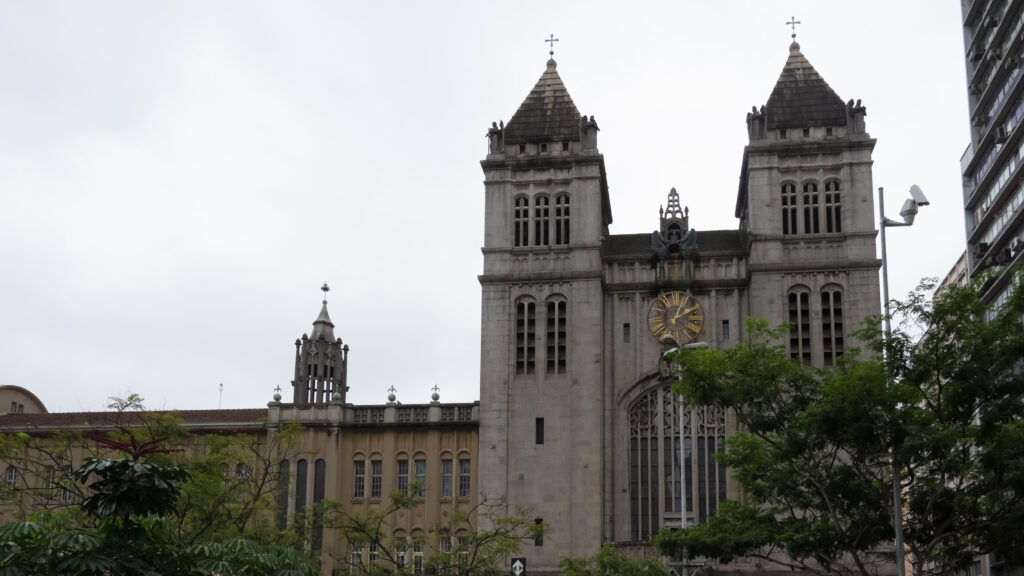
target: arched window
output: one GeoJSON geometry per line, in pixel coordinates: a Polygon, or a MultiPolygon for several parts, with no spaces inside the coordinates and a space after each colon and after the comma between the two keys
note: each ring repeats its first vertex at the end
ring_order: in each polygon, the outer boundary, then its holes
{"type": "Polygon", "coordinates": [[[672,393],[670,384],[666,383],[643,394],[629,408],[630,443],[629,448],[630,526],[632,540],[648,542],[669,519],[677,526],[685,512],[688,525],[706,521],[726,495],[727,476],[725,466],[715,461],[715,454],[725,451],[726,414],[724,410],[714,407],[688,407],[680,404],[679,397],[672,393]]]}
{"type": "Polygon", "coordinates": [[[417,576],[423,574],[424,560],[423,550],[424,536],[421,531],[414,531],[412,534],[413,574],[417,576]]]}
{"type": "Polygon", "coordinates": [[[842,355],[844,351],[843,316],[842,309],[842,293],[840,287],[832,285],[823,289],[821,294],[822,308],[822,330],[824,361],[824,366],[832,366],[838,357],[842,355]]]}
{"type": "Polygon", "coordinates": [[[383,476],[382,465],[382,461],[379,454],[375,454],[370,462],[370,498],[381,498],[382,494],[382,480],[383,476]]]}
{"type": "Polygon", "coordinates": [[[409,461],[406,455],[402,453],[396,461],[397,483],[397,490],[403,494],[407,494],[409,489],[409,461]]]}
{"type": "Polygon", "coordinates": [[[516,374],[531,374],[535,373],[536,305],[532,300],[522,299],[516,303],[516,374]]]}
{"type": "Polygon", "coordinates": [[[307,460],[301,459],[297,462],[296,469],[295,507],[295,512],[299,513],[304,511],[306,505],[307,487],[307,460]]]}
{"type": "Polygon", "coordinates": [[[277,480],[277,486],[276,503],[277,507],[276,514],[276,525],[279,530],[283,530],[287,528],[288,505],[288,500],[290,476],[290,463],[288,459],[282,459],[279,465],[277,480]]]}
{"type": "Polygon", "coordinates": [[[16,467],[12,465],[8,465],[6,472],[6,484],[9,491],[11,491],[15,488],[17,481],[18,475],[18,471],[16,467]]]}
{"type": "Polygon", "coordinates": [[[570,227],[569,208],[570,210],[569,195],[562,194],[556,197],[555,206],[555,239],[554,244],[561,245],[569,245],[570,237],[569,233],[570,227]]]}
{"type": "MultiPolygon", "coordinates": [[[[313,499],[314,505],[318,504],[324,499],[325,493],[325,485],[326,465],[324,459],[316,459],[314,467],[314,476],[313,499]]],[[[313,524],[313,529],[312,550],[318,550],[322,549],[323,539],[323,514],[321,508],[315,505],[313,524]]]]}
{"type": "Polygon", "coordinates": [[[566,343],[567,331],[566,327],[567,305],[566,300],[561,297],[554,297],[547,301],[546,332],[546,373],[566,373],[566,343]]]}
{"type": "Polygon", "coordinates": [[[782,208],[782,213],[783,235],[792,235],[797,233],[797,199],[794,184],[788,183],[782,186],[781,204],[782,208]]]}
{"type": "Polygon", "coordinates": [[[527,197],[523,196],[515,197],[514,206],[514,220],[513,224],[514,232],[514,246],[529,246],[529,210],[527,197]]]}
{"type": "Polygon", "coordinates": [[[449,454],[448,454],[441,458],[441,490],[440,494],[441,498],[451,498],[453,493],[453,461],[449,454]]]}
{"type": "Polygon", "coordinates": [[[808,234],[816,234],[820,232],[819,223],[819,201],[818,188],[816,183],[806,183],[803,187],[803,196],[804,228],[803,233],[808,234]]]}
{"type": "Polygon", "coordinates": [[[361,456],[353,461],[353,498],[360,499],[365,497],[365,461],[361,456]]]}
{"type": "Polygon", "coordinates": [[[840,187],[838,181],[830,181],[825,183],[825,203],[826,233],[842,233],[840,205],[840,187]]]}
{"type": "Polygon", "coordinates": [[[545,246],[550,245],[550,220],[549,197],[541,195],[535,198],[534,220],[535,224],[534,245],[545,246]]]}
{"type": "Polygon", "coordinates": [[[791,358],[797,359],[806,364],[811,364],[810,316],[809,303],[809,291],[804,287],[796,287],[790,290],[788,297],[789,322],[791,326],[789,348],[791,358]]]}
{"type": "Polygon", "coordinates": [[[394,551],[394,565],[398,572],[403,572],[407,561],[408,544],[410,543],[402,530],[399,530],[394,533],[392,540],[394,551]]]}
{"type": "Polygon", "coordinates": [[[471,483],[471,460],[467,457],[463,458],[461,456],[458,460],[458,489],[457,493],[460,498],[470,497],[471,483]]]}

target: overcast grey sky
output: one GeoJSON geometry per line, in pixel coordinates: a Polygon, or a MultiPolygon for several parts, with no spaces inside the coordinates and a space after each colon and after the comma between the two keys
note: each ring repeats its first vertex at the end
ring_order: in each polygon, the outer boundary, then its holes
{"type": "Polygon", "coordinates": [[[262,406],[291,379],[295,338],[308,331],[320,308],[320,283],[330,282],[329,307],[337,332],[350,346],[349,401],[380,404],[393,384],[402,402],[425,402],[436,383],[445,402],[478,399],[483,185],[479,162],[486,153],[485,131],[492,121],[507,121],[545,69],[548,33],[555,33],[558,70],[581,113],[596,116],[611,189],[614,233],[648,232],[657,226],[658,208],[674,185],[698,230],[735,228],[734,204],[749,107],[765,103],[789,53],[789,16],[796,15],[802,52],[842,99],[862,99],[875,148],[874,185],[887,187],[887,209],[894,217],[911,184],[918,183],[932,201],[912,227],[889,232],[892,295],[905,294],[923,276],[944,276],[964,247],[959,159],[969,140],[959,2],[937,0],[682,2],[488,2],[66,2],[2,0],[0,8],[0,381],[35,391],[51,411],[101,410],[108,396],[139,392],[152,408],[217,408],[220,381],[225,408],[262,406]]]}

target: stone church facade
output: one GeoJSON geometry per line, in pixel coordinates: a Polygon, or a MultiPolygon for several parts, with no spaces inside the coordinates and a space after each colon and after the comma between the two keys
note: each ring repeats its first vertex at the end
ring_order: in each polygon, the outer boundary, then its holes
{"type": "MultiPolygon", "coordinates": [[[[561,557],[592,555],[605,543],[633,552],[647,546],[659,528],[704,521],[724,498],[741,496],[728,474],[714,459],[735,427],[728,413],[683,405],[672,393],[660,359],[671,346],[694,344],[726,349],[741,340],[748,316],[794,325],[786,344],[793,359],[824,367],[852,347],[851,334],[864,317],[879,314],[878,261],[875,256],[871,156],[875,142],[865,131],[863,106],[836,95],[793,43],[781,74],[765,105],[746,113],[749,143],[744,149],[735,206],[736,230],[700,230],[674,189],[658,211],[651,205],[651,232],[611,235],[612,203],[595,118],[580,115],[552,60],[508,124],[492,125],[484,161],[485,231],[483,250],[480,402],[468,404],[401,404],[391,395],[385,405],[356,406],[346,402],[349,347],[336,337],[325,301],[310,333],[296,340],[291,390],[262,409],[177,411],[184,427],[196,436],[248,434],[276,466],[274,517],[279,526],[326,498],[358,514],[381,507],[390,491],[422,486],[421,506],[400,514],[389,528],[405,565],[421,574],[424,555],[458,546],[467,533],[438,531],[439,525],[464,514],[473,523],[479,495],[506,496],[509,508],[528,507],[551,531],[523,551],[530,574],[556,571],[561,557]],[[286,456],[272,451],[282,425],[303,425],[296,452],[286,456]]],[[[74,445],[67,459],[37,468],[6,461],[6,496],[0,500],[0,519],[16,518],[16,511],[75,505],[79,497],[55,484],[53,472],[77,466],[96,447],[86,442],[74,445]]],[[[0,433],[33,435],[106,431],[116,426],[111,413],[49,413],[28,390],[5,387],[11,412],[0,415],[0,433]]],[[[310,547],[320,551],[324,573],[345,572],[354,564],[377,562],[376,547],[353,549],[328,527],[319,527],[310,547]]]]}
{"type": "Polygon", "coordinates": [[[597,121],[578,112],[552,60],[508,124],[491,125],[488,154],[482,163],[486,209],[482,298],[479,481],[482,492],[507,495],[510,506],[528,506],[551,527],[542,544],[524,552],[531,572],[554,572],[561,556],[593,555],[603,543],[630,549],[647,545],[660,527],[704,521],[722,499],[739,497],[738,488],[714,459],[735,425],[728,414],[711,409],[681,406],[658,366],[663,354],[675,344],[729,348],[742,338],[748,316],[794,325],[786,345],[793,359],[826,367],[853,345],[851,334],[866,316],[879,314],[878,261],[875,254],[871,156],[875,141],[865,132],[865,108],[858,102],[843,103],[793,43],[779,79],[765,104],[747,113],[749,144],[744,147],[735,210],[740,225],[732,230],[691,229],[689,213],[674,188],[651,223],[655,233],[609,234],[612,212],[604,159],[597,144],[597,121]]]}

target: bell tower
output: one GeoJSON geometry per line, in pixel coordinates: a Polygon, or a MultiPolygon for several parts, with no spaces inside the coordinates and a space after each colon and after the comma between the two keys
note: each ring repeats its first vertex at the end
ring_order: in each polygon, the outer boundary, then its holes
{"type": "Polygon", "coordinates": [[[325,282],[321,289],[324,293],[321,311],[314,321],[311,335],[304,334],[294,342],[296,349],[293,385],[294,392],[293,403],[298,404],[326,404],[332,401],[334,394],[340,395],[339,400],[344,404],[348,388],[346,383],[348,346],[334,336],[334,325],[328,313],[326,296],[330,288],[325,282]]]}
{"type": "Polygon", "coordinates": [[[479,277],[482,293],[480,456],[480,489],[489,496],[507,495],[510,512],[517,506],[528,507],[551,528],[542,545],[524,549],[531,571],[556,572],[560,557],[596,554],[601,538],[604,451],[602,441],[605,416],[602,257],[612,218],[604,160],[597,147],[598,125],[594,117],[580,114],[562,81],[553,58],[548,60],[542,75],[508,123],[493,123],[488,133],[488,154],[483,161],[485,205],[484,271],[479,277]]]}
{"type": "Polygon", "coordinates": [[[765,105],[746,114],[749,142],[744,150],[736,208],[741,228],[748,232],[750,241],[750,316],[794,324],[788,343],[790,357],[818,366],[830,366],[851,344],[849,334],[858,327],[858,320],[879,313],[878,261],[876,255],[872,181],[872,152],[876,141],[865,130],[866,107],[851,99],[845,104],[802,54],[798,43],[793,41],[782,72],[765,105]]]}

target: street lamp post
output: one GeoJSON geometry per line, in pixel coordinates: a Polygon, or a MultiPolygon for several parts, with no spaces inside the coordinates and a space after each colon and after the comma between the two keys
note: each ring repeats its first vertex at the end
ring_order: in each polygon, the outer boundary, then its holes
{"type": "MultiPolygon", "coordinates": [[[[915,184],[910,189],[911,198],[906,200],[900,212],[903,222],[894,221],[886,218],[884,210],[884,194],[882,186],[878,188],[880,220],[879,227],[881,239],[884,311],[883,323],[884,329],[884,343],[888,344],[891,338],[890,306],[889,302],[886,239],[886,227],[911,226],[920,206],[924,206],[929,204],[921,189],[915,184]]],[[[901,484],[899,478],[899,466],[896,460],[896,447],[893,441],[892,466],[893,513],[893,525],[895,536],[895,551],[898,576],[905,576],[905,566],[902,525],[902,503],[901,484]]],[[[887,383],[891,385],[891,372],[887,371],[887,383]]]]}
{"type": "MultiPolygon", "coordinates": [[[[687,409],[684,398],[680,393],[679,400],[679,432],[680,460],[682,473],[680,480],[681,504],[681,517],[680,521],[681,529],[687,529],[687,514],[689,502],[687,502],[685,481],[687,471],[685,467],[685,459],[682,452],[686,450],[685,437],[685,413],[687,409]]],[[[700,341],[682,345],[670,334],[666,334],[661,342],[672,347],[661,355],[664,360],[672,354],[684,349],[705,349],[710,347],[706,341],[700,341]]],[[[682,570],[682,575],[672,566],[668,567],[679,576],[689,576],[691,566],[702,566],[703,562],[693,560],[685,557],[682,563],[678,565],[682,570]]],[[[677,373],[672,375],[678,377],[677,373]]]]}

